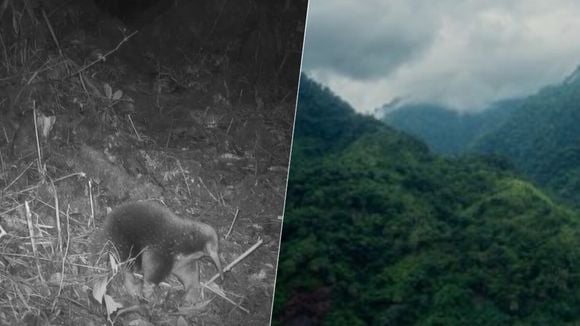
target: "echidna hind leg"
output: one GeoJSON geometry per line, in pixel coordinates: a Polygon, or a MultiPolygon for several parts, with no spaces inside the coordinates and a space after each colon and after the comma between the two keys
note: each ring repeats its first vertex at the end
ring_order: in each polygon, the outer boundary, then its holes
{"type": "Polygon", "coordinates": [[[140,296],[142,295],[143,287],[143,282],[135,277],[131,271],[127,270],[124,274],[124,284],[125,288],[130,295],[135,296],[140,296]]]}

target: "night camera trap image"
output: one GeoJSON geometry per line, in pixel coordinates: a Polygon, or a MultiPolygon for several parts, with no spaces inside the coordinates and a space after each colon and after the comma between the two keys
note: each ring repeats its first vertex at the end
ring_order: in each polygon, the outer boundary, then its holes
{"type": "Polygon", "coordinates": [[[73,1],[39,0],[4,0],[0,2],[0,325],[269,325],[271,313],[306,14],[307,1],[150,0],[142,1],[89,0],[73,1]]]}

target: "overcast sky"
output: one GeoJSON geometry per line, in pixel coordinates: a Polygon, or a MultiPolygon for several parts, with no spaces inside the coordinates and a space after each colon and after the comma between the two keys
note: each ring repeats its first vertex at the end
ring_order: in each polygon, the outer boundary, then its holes
{"type": "Polygon", "coordinates": [[[307,24],[303,70],[316,80],[326,85],[361,112],[369,112],[398,96],[412,102],[429,102],[443,104],[462,110],[478,110],[494,100],[531,94],[543,86],[561,81],[580,64],[580,0],[437,0],[310,0],[307,24]]]}

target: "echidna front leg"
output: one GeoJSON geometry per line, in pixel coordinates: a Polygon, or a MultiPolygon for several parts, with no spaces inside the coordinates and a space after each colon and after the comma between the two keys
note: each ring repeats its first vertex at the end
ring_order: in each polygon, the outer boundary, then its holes
{"type": "Polygon", "coordinates": [[[162,281],[171,271],[173,263],[173,259],[168,255],[156,249],[149,248],[143,251],[141,262],[141,266],[144,278],[143,295],[147,299],[151,298],[154,291],[154,287],[162,281]]]}
{"type": "Polygon", "coordinates": [[[199,264],[196,257],[198,255],[193,255],[176,261],[172,272],[179,280],[183,284],[185,291],[185,296],[184,301],[188,304],[192,304],[197,302],[200,300],[202,292],[201,289],[199,271],[199,264]]]}

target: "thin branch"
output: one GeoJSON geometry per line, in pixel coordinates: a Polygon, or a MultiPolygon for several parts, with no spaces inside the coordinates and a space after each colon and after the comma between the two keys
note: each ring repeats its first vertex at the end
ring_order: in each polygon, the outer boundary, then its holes
{"type": "MultiPolygon", "coordinates": [[[[18,180],[22,177],[34,163],[35,162],[30,162],[27,167],[15,178],[12,182],[3,189],[3,191],[5,191],[9,188],[18,180]]],[[[37,188],[39,186],[34,186],[34,188],[37,188]]]]}
{"type": "MultiPolygon", "coordinates": [[[[245,252],[232,262],[223,269],[223,272],[226,272],[230,270],[237,264],[246,257],[259,247],[263,242],[264,241],[260,238],[256,244],[255,244],[245,252]]],[[[218,273],[211,278],[206,282],[202,285],[207,285],[215,281],[221,275],[218,273]]]]}
{"type": "Polygon", "coordinates": [[[55,209],[55,216],[56,220],[57,232],[59,248],[59,252],[62,254],[63,251],[62,234],[60,219],[59,203],[57,191],[56,187],[55,187],[53,182],[51,181],[52,190],[54,194],[55,209]]]}
{"type": "Polygon", "coordinates": [[[134,131],[136,135],[138,140],[141,141],[142,141],[142,140],[133,122],[130,114],[127,114],[127,116],[134,131]]]}
{"type": "Polygon", "coordinates": [[[107,57],[113,53],[119,50],[119,48],[133,36],[139,31],[135,31],[129,35],[124,37],[116,47],[95,60],[87,65],[79,69],[79,70],[72,74],[67,77],[71,77],[78,74],[79,74],[99,62],[102,61],[106,60],[107,57]]]}
{"type": "Polygon", "coordinates": [[[246,308],[245,308],[239,304],[230,299],[223,294],[209,286],[204,283],[202,283],[202,286],[207,289],[219,296],[225,300],[229,302],[241,310],[249,314],[251,312],[246,308]]]}
{"type": "Polygon", "coordinates": [[[185,174],[185,172],[179,160],[177,160],[177,164],[179,168],[183,178],[184,178],[184,182],[186,186],[189,196],[190,200],[192,197],[192,195],[187,178],[185,174]]]}
{"type": "Polygon", "coordinates": [[[203,186],[212,198],[213,199],[219,204],[220,203],[219,199],[214,196],[214,195],[208,188],[200,177],[198,177],[199,180],[203,186]]]}
{"type": "Polygon", "coordinates": [[[42,167],[42,158],[39,139],[38,128],[37,120],[36,107],[35,100],[33,100],[33,116],[34,120],[35,132],[37,151],[38,172],[42,179],[43,181],[45,177],[44,169],[42,167]]]}
{"type": "Polygon", "coordinates": [[[92,222],[94,228],[95,224],[95,214],[93,197],[92,190],[92,180],[90,179],[88,180],[89,194],[89,199],[91,211],[91,213],[88,224],[89,227],[92,222]]]}
{"type": "Polygon", "coordinates": [[[239,213],[239,209],[236,209],[236,212],[230,227],[226,235],[225,234],[225,238],[226,240],[229,236],[233,228],[235,222],[237,218],[239,213]]]}
{"type": "Polygon", "coordinates": [[[54,31],[50,22],[44,10],[42,10],[42,14],[45,21],[48,27],[52,37],[58,49],[60,56],[63,56],[62,50],[60,46],[59,42],[54,31]]]}

